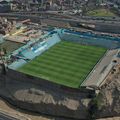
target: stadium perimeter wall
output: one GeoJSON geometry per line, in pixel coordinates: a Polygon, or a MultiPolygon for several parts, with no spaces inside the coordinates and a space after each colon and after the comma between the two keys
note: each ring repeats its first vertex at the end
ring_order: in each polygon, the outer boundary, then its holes
{"type": "Polygon", "coordinates": [[[18,72],[14,70],[8,69],[6,75],[0,75],[0,86],[5,90],[2,90],[2,93],[0,88],[0,95],[10,103],[15,106],[26,110],[36,112],[50,115],[55,116],[62,117],[75,118],[84,120],[85,119],[86,120],[88,116],[88,110],[87,106],[82,103],[81,100],[88,99],[88,101],[95,96],[95,92],[93,90],[89,90],[85,88],[77,89],[67,87],[50,82],[40,78],[38,78],[28,75],[18,72]],[[55,102],[54,104],[54,99],[57,103],[57,105],[55,102]],[[71,102],[72,102],[72,104],[68,103],[71,102]],[[60,105],[59,103],[60,101],[61,103],[60,105]],[[75,104],[75,106],[72,105],[75,104]]]}
{"type": "Polygon", "coordinates": [[[94,91],[92,90],[87,89],[83,87],[83,89],[81,86],[81,89],[77,88],[72,88],[62,85],[56,83],[40,78],[26,74],[16,71],[17,70],[8,69],[6,76],[5,74],[6,79],[7,77],[6,82],[12,81],[10,80],[14,81],[27,82],[33,83],[31,84],[36,84],[40,86],[47,87],[45,88],[57,91],[65,92],[66,94],[66,91],[68,95],[68,93],[73,94],[75,93],[76,94],[82,93],[80,92],[87,94],[87,95],[92,94],[94,94],[94,91]],[[11,79],[8,79],[9,78],[11,79]]]}
{"type": "Polygon", "coordinates": [[[86,45],[93,45],[103,47],[110,49],[112,49],[119,48],[120,44],[120,41],[116,40],[111,40],[108,38],[102,38],[98,37],[98,38],[90,36],[80,35],[82,34],[77,34],[74,32],[70,32],[72,31],[68,32],[68,30],[66,33],[64,30],[60,30],[62,31],[59,31],[59,35],[62,41],[63,40],[75,42],[86,45]]]}

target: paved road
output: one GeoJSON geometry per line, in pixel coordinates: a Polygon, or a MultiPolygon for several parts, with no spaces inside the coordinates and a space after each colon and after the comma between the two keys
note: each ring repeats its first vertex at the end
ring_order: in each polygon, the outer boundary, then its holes
{"type": "Polygon", "coordinates": [[[63,18],[65,17],[61,18],[57,18],[52,16],[53,17],[41,16],[27,14],[23,13],[25,14],[19,13],[0,13],[0,16],[7,17],[5,16],[9,17],[7,16],[12,17],[18,17],[22,18],[26,19],[24,18],[29,19],[37,19],[35,20],[46,19],[53,20],[67,22],[79,23],[83,24],[81,23],[87,24],[102,25],[109,25],[115,27],[113,26],[120,27],[120,22],[118,21],[117,21],[113,23],[114,22],[107,20],[109,21],[99,20],[95,20],[91,19],[93,20],[89,19],[91,20],[81,19],[77,19],[63,18]]]}

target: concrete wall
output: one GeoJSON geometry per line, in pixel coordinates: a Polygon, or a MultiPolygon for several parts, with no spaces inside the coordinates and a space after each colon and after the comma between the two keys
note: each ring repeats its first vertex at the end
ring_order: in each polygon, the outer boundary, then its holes
{"type": "Polygon", "coordinates": [[[0,87],[0,95],[10,103],[15,106],[26,110],[40,113],[54,116],[61,117],[75,118],[78,119],[86,120],[88,116],[88,112],[87,103],[85,104],[81,102],[85,99],[85,103],[88,98],[88,104],[91,97],[92,98],[95,94],[95,92],[84,88],[78,89],[71,88],[56,84],[43,79],[34,77],[29,75],[23,74],[13,70],[8,69],[7,74],[5,75],[0,75],[0,85],[3,87],[2,92],[0,87]]]}
{"type": "Polygon", "coordinates": [[[5,82],[13,81],[28,82],[34,84],[36,84],[40,86],[44,87],[48,89],[50,89],[54,91],[54,89],[57,93],[57,91],[61,91],[61,92],[69,94],[69,93],[71,94],[75,94],[73,93],[80,95],[78,94],[82,92],[84,95],[84,93],[89,95],[90,94],[94,94],[94,91],[93,90],[89,90],[85,88],[78,89],[76,88],[71,88],[63,85],[57,84],[53,82],[45,80],[46,79],[39,78],[29,75],[23,73],[10,69],[9,68],[5,77],[10,78],[5,82]]]}

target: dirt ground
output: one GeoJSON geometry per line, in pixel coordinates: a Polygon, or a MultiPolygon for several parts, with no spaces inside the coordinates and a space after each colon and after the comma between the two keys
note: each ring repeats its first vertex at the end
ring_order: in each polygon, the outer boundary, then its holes
{"type": "Polygon", "coordinates": [[[0,110],[11,115],[16,116],[26,116],[24,117],[29,119],[27,120],[54,120],[52,118],[44,117],[46,116],[41,116],[37,114],[34,114],[34,115],[31,113],[27,113],[24,111],[20,111],[22,110],[17,109],[14,107],[9,105],[7,102],[3,101],[4,100],[0,98],[0,110]]]}

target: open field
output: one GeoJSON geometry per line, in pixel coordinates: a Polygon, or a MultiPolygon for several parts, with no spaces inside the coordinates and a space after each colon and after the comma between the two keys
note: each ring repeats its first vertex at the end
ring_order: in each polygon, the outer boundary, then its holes
{"type": "Polygon", "coordinates": [[[103,17],[112,17],[116,16],[114,13],[107,9],[95,9],[97,10],[88,11],[86,15],[91,16],[97,16],[100,17],[98,16],[103,17]]]}
{"type": "Polygon", "coordinates": [[[79,88],[81,84],[89,73],[93,68],[106,51],[106,49],[104,48],[93,46],[86,46],[75,43],[70,42],[62,41],[51,48],[40,56],[36,58],[30,62],[19,69],[19,71],[25,73],[42,78],[46,79],[59,84],[65,85],[70,87],[79,88]]]}

